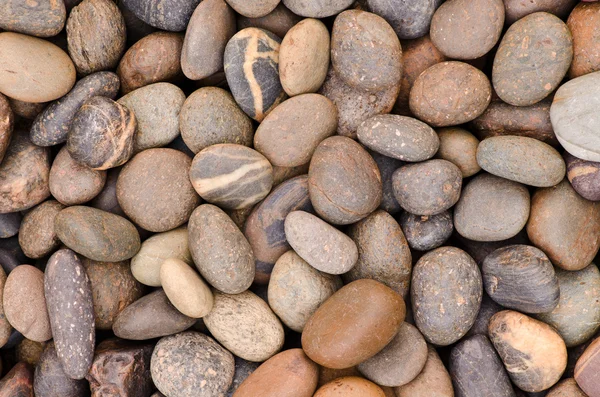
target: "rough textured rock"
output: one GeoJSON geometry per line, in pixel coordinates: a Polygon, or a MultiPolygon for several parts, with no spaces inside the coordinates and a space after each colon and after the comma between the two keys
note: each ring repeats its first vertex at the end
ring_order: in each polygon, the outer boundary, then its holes
{"type": "Polygon", "coordinates": [[[60,242],[54,228],[54,218],[65,206],[54,200],[49,200],[40,204],[26,214],[23,219],[19,233],[19,244],[27,257],[34,258],[41,258],[51,253],[59,246],[60,242]]]}
{"type": "Polygon", "coordinates": [[[146,23],[156,28],[169,31],[182,31],[186,28],[194,10],[201,0],[157,0],[149,3],[143,0],[122,0],[125,6],[135,14],[140,19],[146,23]]]}
{"type": "Polygon", "coordinates": [[[66,9],[64,1],[59,1],[47,0],[29,3],[18,0],[10,0],[3,3],[0,10],[0,29],[27,34],[32,36],[45,37],[49,37],[57,35],[63,29],[66,18],[66,9]]]}
{"type": "Polygon", "coordinates": [[[87,391],[87,385],[85,381],[70,378],[63,369],[63,366],[57,354],[54,342],[50,342],[46,346],[35,368],[33,385],[34,387],[35,396],[40,397],[80,397],[86,395],[87,391]]]}

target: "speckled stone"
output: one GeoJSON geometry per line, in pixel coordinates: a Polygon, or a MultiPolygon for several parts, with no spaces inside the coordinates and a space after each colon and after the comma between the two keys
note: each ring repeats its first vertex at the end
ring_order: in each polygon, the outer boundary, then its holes
{"type": "Polygon", "coordinates": [[[8,0],[1,5],[0,12],[0,29],[41,37],[51,37],[56,35],[63,29],[66,18],[66,9],[64,1],[45,0],[27,3],[20,0],[8,0]]]}
{"type": "Polygon", "coordinates": [[[12,213],[8,213],[0,214],[0,238],[9,238],[15,236],[20,231],[20,227],[22,223],[22,216],[20,212],[14,212],[12,213]]]}
{"type": "Polygon", "coordinates": [[[8,98],[0,93],[0,163],[1,163],[10,142],[14,127],[14,114],[8,98]]]}
{"type": "Polygon", "coordinates": [[[73,251],[66,249],[62,249],[53,254],[48,262],[45,273],[44,282],[46,299],[52,332],[58,358],[67,376],[73,379],[83,379],[90,368],[93,360],[95,340],[94,313],[91,284],[85,269],[73,251]]]}
{"type": "Polygon", "coordinates": [[[49,200],[40,204],[26,214],[23,219],[19,233],[19,244],[26,255],[31,258],[41,258],[51,253],[59,246],[60,242],[54,230],[54,218],[65,206],[54,200],[49,200]]]}
{"type": "Polygon", "coordinates": [[[134,136],[136,127],[136,118],[132,111],[109,98],[99,96],[95,96],[86,101],[79,109],[75,115],[68,134],[66,147],[74,160],[95,170],[104,170],[124,164],[132,156],[134,136]]]}
{"type": "Polygon", "coordinates": [[[50,342],[46,346],[35,368],[33,385],[36,397],[80,397],[86,395],[87,389],[87,382],[84,380],[71,379],[65,372],[60,359],[58,358],[54,342],[50,342]]]}
{"type": "Polygon", "coordinates": [[[400,39],[415,39],[423,36],[429,32],[431,19],[440,1],[436,0],[366,0],[371,11],[383,17],[392,27],[400,39]]]}
{"type": "Polygon", "coordinates": [[[134,256],[140,249],[140,237],[134,225],[123,217],[93,208],[81,206],[74,206],[63,209],[55,218],[55,231],[61,242],[78,253],[88,258],[99,261],[119,261],[128,259],[134,256]]]}
{"type": "Polygon", "coordinates": [[[34,377],[33,370],[30,365],[19,361],[0,381],[0,397],[34,397],[34,391],[33,387],[34,377]]]}
{"type": "Polygon", "coordinates": [[[170,31],[182,31],[186,28],[194,10],[201,0],[154,0],[150,2],[143,0],[123,0],[124,5],[143,21],[148,24],[159,29],[170,31]]]}
{"type": "Polygon", "coordinates": [[[132,303],[119,313],[113,324],[113,331],[116,336],[120,338],[132,340],[146,340],[174,334],[181,332],[191,327],[196,321],[196,319],[188,317],[179,312],[170,302],[162,289],[158,289],[132,303]]]}
{"type": "Polygon", "coordinates": [[[205,396],[223,396],[230,386],[234,375],[234,356],[222,347],[211,338],[197,332],[185,332],[163,338],[157,343],[151,358],[151,369],[152,379],[157,388],[168,396],[190,397],[205,396]]]}
{"type": "Polygon", "coordinates": [[[450,211],[445,211],[436,215],[426,216],[415,215],[408,212],[403,212],[400,216],[399,221],[409,246],[414,250],[423,251],[428,251],[440,247],[451,236],[454,229],[452,215],[450,211]]]}
{"type": "Polygon", "coordinates": [[[328,1],[316,0],[310,0],[306,1],[300,0],[282,0],[283,4],[294,13],[303,17],[316,18],[322,18],[334,15],[339,13],[352,5],[353,0],[332,0],[328,1]]]}
{"type": "Polygon", "coordinates": [[[120,85],[118,76],[112,72],[98,72],[87,76],[78,81],[72,89],[63,97],[58,100],[51,103],[37,116],[30,130],[30,135],[32,142],[39,146],[50,146],[65,142],[71,125],[77,111],[83,104],[86,101],[94,96],[103,96],[114,99],[118,92],[120,85]]]}
{"type": "Polygon", "coordinates": [[[266,360],[277,353],[282,348],[284,340],[284,332],[282,324],[265,301],[250,291],[246,291],[235,295],[229,295],[214,291],[214,305],[212,311],[203,318],[206,326],[215,339],[231,352],[237,356],[250,361],[260,362],[266,360]]]}
{"type": "Polygon", "coordinates": [[[286,97],[279,78],[279,50],[281,39],[270,32],[255,28],[246,28],[235,34],[226,45],[224,56],[224,69],[228,84],[235,99],[242,110],[250,117],[260,122],[274,108],[286,97]]]}
{"type": "Polygon", "coordinates": [[[133,345],[119,339],[109,339],[100,343],[96,349],[92,366],[86,377],[90,384],[92,397],[113,396],[148,396],[153,388],[150,371],[151,356],[153,351],[153,345],[133,345]]]}

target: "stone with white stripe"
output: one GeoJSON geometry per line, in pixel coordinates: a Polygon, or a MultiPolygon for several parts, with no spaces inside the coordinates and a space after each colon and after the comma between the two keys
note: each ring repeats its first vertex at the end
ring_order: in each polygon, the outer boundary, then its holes
{"type": "Polygon", "coordinates": [[[273,167],[266,158],[258,152],[243,145],[231,144],[217,144],[200,151],[194,158],[190,171],[190,179],[195,189],[204,200],[228,209],[241,209],[250,207],[262,200],[270,192],[273,182],[273,167]]]}

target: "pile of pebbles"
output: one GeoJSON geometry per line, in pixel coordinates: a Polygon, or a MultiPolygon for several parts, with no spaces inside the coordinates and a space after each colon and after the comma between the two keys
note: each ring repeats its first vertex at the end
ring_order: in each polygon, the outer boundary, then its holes
{"type": "Polygon", "coordinates": [[[583,397],[600,397],[600,272],[594,261],[600,247],[600,2],[567,0],[80,0],[0,0],[0,397],[583,397]]]}

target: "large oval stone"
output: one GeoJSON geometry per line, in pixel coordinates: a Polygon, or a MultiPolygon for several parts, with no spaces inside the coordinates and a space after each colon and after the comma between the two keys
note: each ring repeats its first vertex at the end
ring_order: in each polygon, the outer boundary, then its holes
{"type": "Polygon", "coordinates": [[[191,267],[186,263],[175,258],[169,258],[162,263],[160,272],[161,282],[162,286],[170,301],[180,312],[190,317],[197,318],[203,317],[211,311],[213,304],[213,296],[209,287],[191,267]]]}

